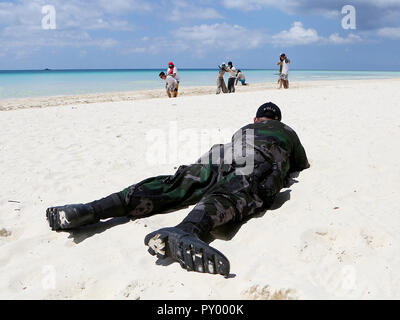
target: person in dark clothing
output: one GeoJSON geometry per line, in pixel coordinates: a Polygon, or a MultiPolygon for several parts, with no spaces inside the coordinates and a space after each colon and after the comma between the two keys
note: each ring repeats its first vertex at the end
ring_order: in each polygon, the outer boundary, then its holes
{"type": "Polygon", "coordinates": [[[242,128],[232,137],[232,143],[216,145],[193,165],[179,167],[174,175],[160,176],[146,179],[106,198],[88,203],[47,208],[46,214],[50,227],[54,230],[67,230],[98,222],[103,219],[126,216],[137,218],[146,217],[194,205],[193,209],[181,223],[174,227],[164,228],[151,233],[145,237],[145,244],[148,248],[149,253],[162,259],[169,257],[179,262],[185,270],[203,272],[228,276],[230,271],[230,261],[220,252],[204,241],[213,229],[231,222],[240,222],[270,207],[274,201],[275,197],[286,184],[291,173],[301,171],[310,167],[305,151],[295,131],[280,121],[282,117],[279,107],[269,102],[259,108],[253,123],[242,128]]]}
{"type": "Polygon", "coordinates": [[[228,92],[230,93],[234,93],[235,91],[235,83],[237,71],[235,67],[234,67],[232,62],[228,62],[228,66],[227,71],[228,71],[230,75],[228,79],[228,92]]]}

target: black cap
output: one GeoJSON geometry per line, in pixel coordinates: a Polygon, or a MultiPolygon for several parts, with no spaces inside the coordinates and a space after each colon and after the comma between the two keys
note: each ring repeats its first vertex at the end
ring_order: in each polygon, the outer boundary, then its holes
{"type": "Polygon", "coordinates": [[[257,110],[256,118],[261,118],[266,117],[271,119],[275,119],[279,121],[281,121],[282,117],[280,108],[278,106],[271,102],[268,102],[259,107],[258,112],[257,110]]]}

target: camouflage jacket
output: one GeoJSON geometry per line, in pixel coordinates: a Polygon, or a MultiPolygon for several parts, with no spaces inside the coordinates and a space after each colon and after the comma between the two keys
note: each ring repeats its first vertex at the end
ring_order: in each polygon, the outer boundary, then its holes
{"type": "Polygon", "coordinates": [[[273,120],[269,120],[263,122],[250,124],[240,129],[241,132],[248,132],[249,128],[253,132],[254,136],[252,139],[254,140],[255,158],[255,163],[267,161],[277,164],[283,180],[291,173],[304,170],[310,166],[304,149],[295,131],[284,123],[273,120]]]}

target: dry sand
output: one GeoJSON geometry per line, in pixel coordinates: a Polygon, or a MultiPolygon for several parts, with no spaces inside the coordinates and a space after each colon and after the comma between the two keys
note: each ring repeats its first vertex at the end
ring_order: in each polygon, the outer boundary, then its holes
{"type": "MultiPolygon", "coordinates": [[[[36,108],[42,108],[46,107],[96,103],[109,102],[117,102],[143,100],[158,98],[163,98],[167,95],[164,89],[154,89],[150,90],[142,90],[118,92],[111,92],[61,96],[37,97],[31,98],[7,99],[0,100],[0,111],[6,111],[19,109],[36,108]]],[[[216,90],[215,86],[184,87],[184,85],[179,88],[179,97],[188,96],[194,96],[215,94],[216,90]]],[[[273,83],[257,83],[245,86],[239,85],[235,87],[237,92],[248,92],[266,90],[275,90],[277,85],[273,83]]],[[[303,81],[291,83],[291,88],[314,88],[324,86],[328,86],[333,83],[330,81],[303,81]]],[[[376,80],[361,80],[358,82],[368,82],[376,80]]],[[[397,80],[388,80],[392,82],[397,80]]]]}
{"type": "MultiPolygon", "coordinates": [[[[400,138],[400,80],[373,80],[369,81],[332,81],[324,83],[297,83],[288,91],[271,90],[275,86],[240,88],[237,94],[213,96],[214,88],[202,89],[206,92],[189,92],[178,99],[126,99],[115,94],[116,102],[81,104],[69,97],[57,97],[57,102],[35,106],[64,105],[51,108],[32,108],[38,100],[31,104],[15,101],[7,106],[4,101],[0,102],[3,109],[29,108],[0,113],[0,299],[288,299],[374,299],[379,298],[400,299],[400,214],[398,192],[400,188],[399,142],[400,138]],[[274,209],[245,223],[229,241],[218,239],[211,244],[227,255],[231,262],[231,278],[187,272],[176,263],[159,263],[147,253],[142,240],[146,234],[159,228],[177,224],[191,208],[135,221],[123,219],[112,220],[74,232],[51,232],[45,218],[45,209],[50,206],[91,201],[120,190],[147,177],[163,174],[172,174],[178,165],[195,160],[214,143],[225,143],[234,131],[252,121],[257,107],[268,100],[282,107],[284,122],[296,130],[306,148],[312,167],[301,174],[290,188],[282,190],[274,209]],[[204,142],[189,146],[190,137],[204,142]],[[160,143],[166,145],[165,154],[156,148],[160,143]]],[[[104,94],[105,101],[112,101],[114,97],[104,94]]]]}

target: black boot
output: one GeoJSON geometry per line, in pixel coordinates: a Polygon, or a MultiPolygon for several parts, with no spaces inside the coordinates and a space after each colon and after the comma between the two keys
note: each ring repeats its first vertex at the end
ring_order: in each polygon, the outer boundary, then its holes
{"type": "Polygon", "coordinates": [[[89,203],[94,209],[97,217],[100,219],[106,219],[116,217],[122,217],[127,215],[124,204],[123,203],[122,198],[119,193],[115,193],[105,198],[89,203]]]}
{"type": "Polygon", "coordinates": [[[198,210],[192,210],[189,214],[181,223],[175,227],[183,231],[194,235],[200,239],[204,240],[206,238],[210,236],[210,232],[213,228],[213,222],[210,216],[206,212],[198,210]]]}
{"type": "Polygon", "coordinates": [[[87,225],[96,223],[100,221],[100,219],[105,219],[115,217],[125,216],[125,210],[122,202],[118,194],[113,194],[105,198],[86,204],[75,204],[48,208],[46,212],[47,219],[52,230],[65,230],[72,229],[87,225]]]}
{"type": "Polygon", "coordinates": [[[212,226],[211,218],[205,213],[196,210],[191,212],[187,218],[180,224],[173,228],[164,228],[149,234],[145,238],[145,245],[149,247],[148,251],[152,255],[157,255],[158,258],[162,259],[169,257],[180,263],[181,267],[189,271],[194,271],[203,273],[220,274],[228,277],[230,270],[230,264],[228,260],[222,253],[215,249],[205,242],[200,239],[211,230],[212,226]]]}
{"type": "Polygon", "coordinates": [[[90,205],[82,204],[76,204],[72,205],[68,205],[57,207],[51,207],[46,210],[46,215],[48,222],[53,231],[73,229],[85,225],[97,223],[99,220],[96,216],[94,210],[90,205]]]}

